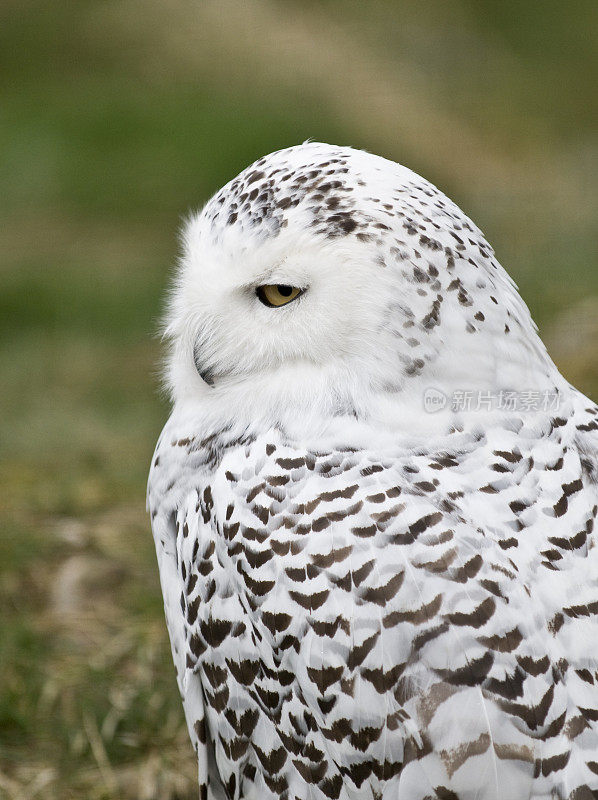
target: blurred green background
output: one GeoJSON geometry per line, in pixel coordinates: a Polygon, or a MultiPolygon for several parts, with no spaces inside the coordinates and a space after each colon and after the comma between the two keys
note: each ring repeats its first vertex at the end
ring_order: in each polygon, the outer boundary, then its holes
{"type": "Polygon", "coordinates": [[[169,409],[159,392],[160,344],[156,334],[164,293],[177,253],[176,235],[183,215],[261,154],[311,138],[362,147],[403,162],[439,185],[485,230],[500,259],[519,284],[554,358],[571,381],[598,399],[598,262],[596,253],[598,204],[598,4],[593,0],[408,0],[401,2],[343,0],[80,0],[76,3],[5,0],[0,9],[1,340],[0,475],[0,798],[185,800],[196,797],[194,757],[188,744],[168,649],[152,542],[144,509],[145,480],[152,449],[169,409]]]}

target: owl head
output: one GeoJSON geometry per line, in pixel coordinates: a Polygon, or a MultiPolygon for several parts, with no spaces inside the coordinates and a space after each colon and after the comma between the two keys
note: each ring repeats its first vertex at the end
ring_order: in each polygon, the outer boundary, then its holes
{"type": "Polygon", "coordinates": [[[456,389],[521,389],[554,384],[556,372],[539,339],[527,309],[480,230],[438,189],[405,167],[362,151],[317,143],[308,143],[264,156],[227,184],[186,225],[183,236],[183,252],[167,315],[166,334],[171,343],[167,374],[174,402],[250,415],[278,409],[315,409],[323,415],[368,415],[390,408],[406,419],[406,408],[421,410],[423,394],[428,386],[448,394],[456,389]]]}

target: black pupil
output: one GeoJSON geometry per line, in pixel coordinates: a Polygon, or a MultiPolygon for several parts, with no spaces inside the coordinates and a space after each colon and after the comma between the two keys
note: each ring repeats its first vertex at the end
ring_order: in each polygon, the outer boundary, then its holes
{"type": "Polygon", "coordinates": [[[293,287],[286,285],[277,285],[277,290],[282,297],[287,297],[291,295],[293,290],[293,287]]]}

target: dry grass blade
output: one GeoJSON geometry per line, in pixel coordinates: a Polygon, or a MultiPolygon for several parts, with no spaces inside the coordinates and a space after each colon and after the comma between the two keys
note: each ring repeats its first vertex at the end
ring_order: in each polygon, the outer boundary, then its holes
{"type": "Polygon", "coordinates": [[[33,800],[40,797],[41,792],[48,789],[51,784],[55,782],[57,777],[56,772],[52,767],[42,767],[31,781],[23,784],[9,778],[0,772],[0,789],[6,791],[7,795],[7,800],[33,800]]]}
{"type": "Polygon", "coordinates": [[[99,731],[95,721],[89,714],[83,714],[83,720],[84,728],[94,757],[107,790],[115,796],[118,788],[118,783],[108,757],[99,731]]]}

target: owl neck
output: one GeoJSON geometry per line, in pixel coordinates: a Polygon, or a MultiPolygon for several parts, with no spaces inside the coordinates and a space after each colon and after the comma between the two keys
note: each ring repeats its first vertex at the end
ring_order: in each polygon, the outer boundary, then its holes
{"type": "Polygon", "coordinates": [[[382,363],[375,370],[358,358],[324,366],[303,361],[289,363],[269,372],[224,379],[211,388],[197,380],[193,392],[176,400],[175,413],[186,419],[207,435],[225,429],[238,432],[279,428],[295,438],[314,440],[340,430],[350,431],[357,446],[366,446],[369,436],[377,434],[427,439],[431,436],[442,435],[455,428],[466,430],[490,425],[507,415],[519,412],[554,415],[559,403],[558,395],[567,385],[547,355],[540,340],[530,343],[528,338],[514,335],[508,342],[498,339],[485,342],[482,337],[470,337],[467,350],[445,351],[417,376],[385,375],[382,363]]]}

